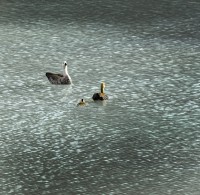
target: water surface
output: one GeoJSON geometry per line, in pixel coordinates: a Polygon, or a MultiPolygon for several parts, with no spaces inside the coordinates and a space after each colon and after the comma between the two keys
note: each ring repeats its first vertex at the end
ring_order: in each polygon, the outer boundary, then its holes
{"type": "Polygon", "coordinates": [[[200,72],[199,22],[200,16],[200,3],[196,1],[188,2],[184,0],[168,1],[104,1],[61,1],[2,1],[0,8],[0,38],[1,42],[0,51],[1,74],[0,91],[0,157],[0,194],[11,194],[16,195],[27,194],[31,195],[42,194],[123,194],[146,195],[199,195],[200,187],[199,183],[200,175],[200,135],[199,131],[200,123],[200,84],[199,80],[200,72]],[[67,86],[59,86],[51,85],[45,76],[45,72],[61,72],[64,59],[69,63],[69,72],[73,80],[73,85],[67,86]],[[102,80],[106,83],[105,91],[109,97],[109,101],[93,103],[91,99],[93,93],[99,91],[102,80]],[[75,106],[82,97],[89,103],[84,107],[75,106]]]}

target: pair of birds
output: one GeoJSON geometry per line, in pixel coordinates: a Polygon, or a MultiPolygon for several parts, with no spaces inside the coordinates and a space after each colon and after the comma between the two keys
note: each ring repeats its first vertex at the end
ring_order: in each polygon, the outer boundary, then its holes
{"type": "MultiPolygon", "coordinates": [[[[63,74],[59,74],[47,72],[46,75],[51,84],[56,84],[60,85],[65,84],[71,84],[72,82],[72,80],[68,72],[68,65],[66,61],[64,61],[63,67],[64,69],[63,74]]],[[[98,93],[94,93],[92,98],[94,101],[99,100],[107,100],[108,98],[108,97],[104,92],[105,84],[103,81],[101,84],[101,91],[98,93]]],[[[81,101],[77,104],[80,105],[85,105],[85,102],[82,98],[81,101]]]]}

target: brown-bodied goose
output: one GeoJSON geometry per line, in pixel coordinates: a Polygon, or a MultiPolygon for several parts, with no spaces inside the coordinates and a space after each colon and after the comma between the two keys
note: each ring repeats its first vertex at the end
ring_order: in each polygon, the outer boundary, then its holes
{"type": "Polygon", "coordinates": [[[104,92],[105,84],[103,81],[101,84],[101,92],[99,93],[94,93],[92,99],[95,100],[107,100],[108,98],[108,97],[104,92]]]}
{"type": "Polygon", "coordinates": [[[72,82],[70,75],[69,77],[67,66],[68,66],[66,61],[64,61],[63,67],[64,69],[63,74],[59,74],[47,72],[46,75],[51,84],[71,84],[72,82]]]}

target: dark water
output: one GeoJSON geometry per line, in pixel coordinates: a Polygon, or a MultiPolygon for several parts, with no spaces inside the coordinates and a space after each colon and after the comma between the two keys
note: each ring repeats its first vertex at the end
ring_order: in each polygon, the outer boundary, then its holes
{"type": "Polygon", "coordinates": [[[176,195],[199,195],[200,189],[200,99],[200,24],[200,4],[197,0],[193,1],[180,0],[172,1],[159,0],[121,1],[88,1],[9,1],[1,0],[0,5],[0,81],[0,194],[27,195],[49,194],[53,195],[84,194],[176,195]],[[45,72],[62,72],[61,64],[64,60],[68,61],[70,74],[74,84],[70,86],[55,86],[50,84],[45,76],[45,72]],[[107,84],[105,90],[109,97],[109,101],[95,103],[91,101],[92,94],[99,90],[102,80],[107,84]],[[82,97],[89,103],[84,107],[75,106],[82,97]]]}

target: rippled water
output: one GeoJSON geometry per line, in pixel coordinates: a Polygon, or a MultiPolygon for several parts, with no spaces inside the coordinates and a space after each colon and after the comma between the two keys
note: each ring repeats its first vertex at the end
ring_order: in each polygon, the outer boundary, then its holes
{"type": "Polygon", "coordinates": [[[0,100],[0,194],[26,195],[49,194],[118,194],[151,195],[198,195],[200,190],[200,135],[199,131],[200,123],[200,46],[199,35],[200,3],[196,1],[189,2],[182,0],[169,2],[164,0],[156,1],[110,1],[59,1],[45,1],[2,1],[0,8],[0,61],[1,65],[0,100]],[[61,72],[64,59],[68,61],[70,74],[74,85],[66,86],[59,86],[51,85],[45,76],[45,72],[61,72]],[[93,93],[99,90],[102,80],[107,84],[105,90],[109,97],[109,101],[93,103],[91,99],[93,93]],[[75,106],[82,97],[89,103],[84,107],[75,106]]]}

